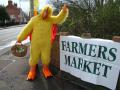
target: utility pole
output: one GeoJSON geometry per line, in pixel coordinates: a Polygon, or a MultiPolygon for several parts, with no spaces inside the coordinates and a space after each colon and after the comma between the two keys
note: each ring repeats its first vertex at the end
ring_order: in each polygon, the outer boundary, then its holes
{"type": "Polygon", "coordinates": [[[34,5],[33,0],[30,0],[30,18],[34,16],[34,5]]]}

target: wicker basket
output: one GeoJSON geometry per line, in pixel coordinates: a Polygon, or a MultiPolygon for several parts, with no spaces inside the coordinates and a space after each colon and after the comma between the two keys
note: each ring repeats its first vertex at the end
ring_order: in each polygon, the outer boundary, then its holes
{"type": "Polygon", "coordinates": [[[27,46],[26,46],[22,44],[14,44],[16,45],[12,46],[11,51],[14,56],[20,57],[24,57],[26,55],[27,51],[27,46]]]}

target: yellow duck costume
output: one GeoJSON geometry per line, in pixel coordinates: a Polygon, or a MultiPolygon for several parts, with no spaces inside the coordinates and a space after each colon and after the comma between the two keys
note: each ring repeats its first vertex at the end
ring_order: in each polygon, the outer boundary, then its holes
{"type": "Polygon", "coordinates": [[[36,75],[36,65],[38,64],[39,60],[39,58],[41,58],[43,66],[43,73],[46,78],[50,76],[52,76],[52,74],[49,69],[48,66],[50,62],[51,45],[51,28],[53,24],[62,24],[64,22],[68,15],[68,9],[66,5],[64,5],[62,9],[57,16],[54,16],[52,15],[53,11],[52,7],[48,5],[46,6],[45,6],[37,16],[32,17],[30,21],[28,23],[23,29],[20,33],[17,38],[18,43],[19,42],[23,41],[31,32],[32,37],[30,51],[30,58],[29,60],[30,70],[28,74],[27,80],[34,80],[36,75]]]}

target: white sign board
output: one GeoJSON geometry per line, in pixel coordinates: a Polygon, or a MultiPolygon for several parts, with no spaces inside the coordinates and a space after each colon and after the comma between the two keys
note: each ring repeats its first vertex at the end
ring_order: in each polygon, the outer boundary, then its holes
{"type": "Polygon", "coordinates": [[[85,39],[75,36],[61,36],[60,39],[60,69],[73,75],[81,79],[81,80],[89,82],[97,85],[101,85],[109,88],[115,90],[119,74],[120,64],[120,43],[115,42],[111,40],[99,39],[85,39]]]}

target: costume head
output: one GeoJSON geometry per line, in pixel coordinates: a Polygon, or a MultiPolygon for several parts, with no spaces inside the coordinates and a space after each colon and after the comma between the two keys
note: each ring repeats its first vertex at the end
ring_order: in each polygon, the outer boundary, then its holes
{"type": "Polygon", "coordinates": [[[40,13],[40,14],[44,20],[45,19],[48,18],[52,15],[53,11],[52,7],[48,5],[44,6],[46,7],[43,7],[40,13]]]}

